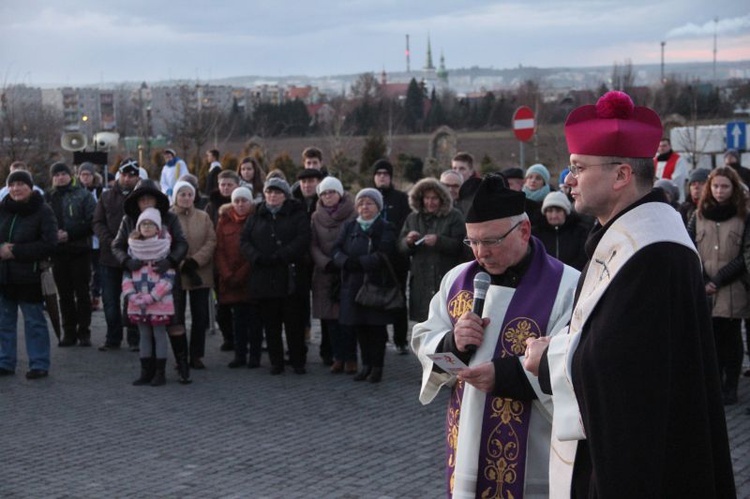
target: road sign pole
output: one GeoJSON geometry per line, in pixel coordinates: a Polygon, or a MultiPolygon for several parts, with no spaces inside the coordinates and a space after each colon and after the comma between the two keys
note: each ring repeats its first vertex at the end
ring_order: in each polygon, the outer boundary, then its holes
{"type": "Polygon", "coordinates": [[[514,134],[519,143],[519,151],[520,167],[525,168],[526,161],[525,154],[525,148],[524,143],[530,141],[535,135],[536,123],[534,113],[532,109],[526,106],[520,106],[514,113],[512,120],[512,125],[514,134]]]}

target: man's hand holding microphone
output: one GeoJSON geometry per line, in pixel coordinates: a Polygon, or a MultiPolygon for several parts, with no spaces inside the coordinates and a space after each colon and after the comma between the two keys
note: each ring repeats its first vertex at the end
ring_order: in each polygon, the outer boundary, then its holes
{"type": "MultiPolygon", "coordinates": [[[[491,323],[489,318],[482,318],[484,304],[491,281],[489,274],[480,271],[474,278],[474,297],[472,311],[464,313],[457,322],[454,328],[454,342],[459,352],[466,352],[474,354],[483,341],[485,328],[491,323]]],[[[495,375],[494,364],[490,361],[459,371],[458,378],[480,390],[488,393],[492,391],[494,387],[495,375]]]]}

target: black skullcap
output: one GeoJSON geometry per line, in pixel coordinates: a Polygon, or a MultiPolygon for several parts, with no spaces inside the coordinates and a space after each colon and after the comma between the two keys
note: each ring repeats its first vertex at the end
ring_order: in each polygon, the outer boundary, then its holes
{"type": "Polygon", "coordinates": [[[299,180],[313,178],[322,179],[323,175],[321,171],[313,168],[307,168],[309,169],[304,169],[297,175],[297,179],[299,180]]]}
{"type": "Polygon", "coordinates": [[[519,215],[525,212],[525,205],[526,197],[524,193],[512,190],[507,187],[507,183],[504,177],[498,174],[490,174],[485,177],[480,184],[466,216],[466,223],[479,223],[519,215]]]}
{"type": "Polygon", "coordinates": [[[61,162],[57,162],[52,165],[50,169],[50,176],[53,177],[57,174],[64,172],[69,175],[73,175],[71,169],[66,164],[61,162]]]}
{"type": "Polygon", "coordinates": [[[524,179],[525,175],[523,169],[515,167],[508,167],[510,168],[503,169],[501,173],[506,179],[524,179]]]}
{"type": "Polygon", "coordinates": [[[375,175],[378,171],[382,170],[386,170],[391,178],[393,177],[393,171],[394,169],[392,164],[386,159],[378,159],[373,165],[373,175],[375,175]]]}
{"type": "Polygon", "coordinates": [[[28,171],[24,170],[17,170],[10,173],[6,181],[6,185],[10,186],[14,182],[20,181],[26,184],[31,188],[33,188],[33,180],[31,175],[28,171]]]}

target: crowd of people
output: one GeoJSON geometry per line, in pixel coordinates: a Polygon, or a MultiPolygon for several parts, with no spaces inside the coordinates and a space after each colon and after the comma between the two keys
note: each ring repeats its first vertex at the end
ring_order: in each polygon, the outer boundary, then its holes
{"type": "MultiPolygon", "coordinates": [[[[131,295],[123,302],[123,285],[145,262],[130,255],[129,239],[145,206],[160,211],[160,232],[168,236],[173,252],[148,266],[176,272],[170,286],[175,310],[166,326],[179,368],[181,383],[190,382],[189,369],[204,369],[205,335],[214,315],[223,336],[222,350],[235,352],[229,367],[260,367],[263,347],[267,347],[271,373],[282,373],[286,363],[297,373],[304,374],[311,317],[321,320],[322,338],[319,353],[332,372],[354,374],[355,379],[381,380],[387,325],[392,324],[394,346],[402,355],[407,353],[408,320],[419,322],[426,320],[431,299],[438,293],[443,276],[456,265],[475,258],[466,244],[466,217],[482,179],[469,152],[459,152],[439,178],[423,178],[404,193],[394,186],[393,164],[383,158],[372,166],[372,187],[349,193],[336,177],[329,176],[320,150],[312,146],[302,151],[302,166],[292,186],[280,171],[265,173],[255,158],[244,157],[235,171],[221,168],[219,150],[205,151],[208,173],[203,190],[175,151],[167,148],[159,182],[147,179],[143,169],[131,157],[122,161],[111,184],[105,186],[93,163],[83,163],[74,170],[62,162],[50,167],[51,185],[46,191],[32,182],[28,200],[41,197],[52,210],[57,229],[52,248],[35,258],[34,268],[51,267],[61,312],[60,346],[91,346],[91,311],[102,305],[108,329],[100,351],[120,348],[124,336],[131,351],[151,352],[142,347],[141,323],[130,318],[131,295]],[[385,311],[364,307],[353,300],[366,275],[387,286],[386,259],[400,291],[406,298],[402,307],[385,311]],[[186,328],[186,311],[189,305],[191,322],[186,328]]],[[[551,171],[541,163],[524,170],[514,166],[500,172],[509,189],[522,193],[532,235],[542,243],[547,253],[579,271],[587,261],[585,243],[594,218],[576,211],[562,170],[556,187],[551,182],[551,171]]],[[[747,316],[745,258],[750,259],[750,232],[730,229],[723,229],[736,244],[720,260],[704,253],[707,289],[715,311],[714,329],[728,331],[716,335],[726,372],[725,400],[736,402],[737,373],[743,356],[739,322],[747,316]]],[[[712,172],[721,180],[735,172],[729,186],[732,208],[713,207],[711,195],[701,201],[709,171],[697,168],[686,177],[683,203],[675,183],[667,178],[670,171],[682,172],[684,161],[662,138],[654,164],[658,186],[668,194],[703,253],[707,252],[706,221],[712,216],[744,217],[747,170],[739,165],[739,154],[731,151],[726,154],[726,168],[712,172]]],[[[15,161],[8,178],[0,199],[12,192],[12,179],[24,190],[27,171],[23,163],[15,161]]],[[[10,262],[13,240],[5,235],[1,278],[5,281],[18,262],[10,262]]],[[[0,369],[14,372],[16,359],[9,352],[0,369]]],[[[9,216],[16,200],[9,196],[3,214],[9,216]]]]}
{"type": "MultiPolygon", "coordinates": [[[[181,384],[191,383],[190,369],[204,369],[206,335],[214,316],[223,337],[222,351],[234,352],[228,368],[261,368],[265,348],[270,374],[306,374],[311,318],[321,320],[320,357],[332,374],[349,374],[354,381],[382,382],[389,325],[395,350],[408,355],[408,320],[416,321],[410,344],[424,367],[420,400],[428,404],[444,384],[453,387],[448,415],[448,488],[454,495],[545,494],[551,482],[579,497],[621,489],[639,496],[641,484],[660,488],[693,471],[713,470],[717,497],[730,490],[726,475],[726,432],[717,425],[722,405],[736,404],[743,359],[742,320],[750,317],[750,247],[748,178],[737,151],[727,151],[723,167],[686,171],[685,161],[662,136],[661,122],[651,109],[634,107],[627,95],[612,91],[599,104],[574,110],[565,125],[571,160],[554,186],[550,170],[543,163],[481,176],[470,153],[459,152],[439,178],[423,178],[405,192],[395,188],[393,163],[383,158],[372,164],[371,185],[350,193],[324,166],[322,151],[312,146],[302,152],[302,166],[292,184],[281,171],[264,172],[256,158],[243,158],[236,170],[222,168],[219,150],[206,151],[208,173],[203,190],[175,150],[167,149],[159,182],[149,179],[134,158],[122,160],[111,185],[103,185],[94,165],[52,164],[49,189],[40,189],[23,163],[12,163],[0,200],[0,376],[14,375],[17,362],[17,311],[23,312],[30,379],[46,378],[50,368],[50,344],[45,307],[63,347],[91,347],[91,311],[102,305],[107,326],[102,352],[121,348],[123,340],[141,357],[141,371],[133,385],[163,386],[170,344],[181,384]],[[634,481],[620,469],[658,439],[663,443],[659,459],[644,459],[644,474],[634,481]],[[479,272],[490,274],[484,317],[472,311],[473,280],[479,272]],[[432,354],[449,354],[469,367],[449,373],[434,363],[432,354]],[[623,348],[660,367],[657,375],[622,357],[623,348]],[[705,460],[685,465],[690,440],[703,449],[705,460]],[[551,460],[561,474],[549,479],[547,464],[551,460]],[[612,124],[624,125],[621,136],[610,131],[612,124]],[[698,440],[687,434],[699,427],[704,431],[698,440]],[[613,447],[625,449],[618,458],[607,453],[613,447]],[[653,425],[642,420],[646,412],[658,420],[653,425]]],[[[684,479],[681,490],[697,490],[704,486],[684,479]]]]}

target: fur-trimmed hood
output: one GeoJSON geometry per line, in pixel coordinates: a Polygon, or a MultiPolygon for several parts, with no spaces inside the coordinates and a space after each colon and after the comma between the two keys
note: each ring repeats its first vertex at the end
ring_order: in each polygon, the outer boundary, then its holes
{"type": "Polygon", "coordinates": [[[441,200],[440,208],[436,215],[440,217],[444,217],[450,212],[453,207],[453,201],[447,188],[440,183],[437,179],[431,178],[423,178],[416,183],[409,192],[409,205],[413,211],[419,213],[423,212],[422,197],[426,191],[431,190],[437,193],[441,200]]]}

